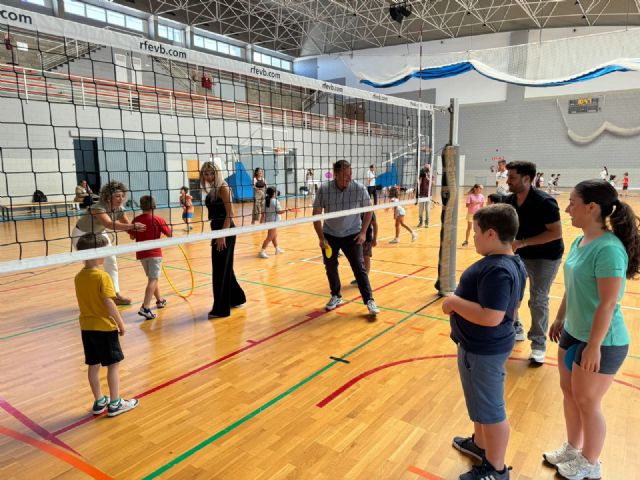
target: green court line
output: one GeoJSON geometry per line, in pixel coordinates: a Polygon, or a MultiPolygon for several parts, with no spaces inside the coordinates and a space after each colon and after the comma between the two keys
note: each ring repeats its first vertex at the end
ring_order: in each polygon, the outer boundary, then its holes
{"type": "MultiPolygon", "coordinates": [[[[143,480],[148,480],[156,478],[175,466],[206,447],[225,435],[236,429],[285,398],[340,362],[334,360],[310,375],[303,379],[293,386],[281,393],[243,417],[227,426],[154,471],[144,477],[143,480]]],[[[418,314],[414,313],[410,314],[395,324],[386,328],[382,331],[363,342],[339,358],[345,358],[353,354],[375,340],[418,314]]]]}

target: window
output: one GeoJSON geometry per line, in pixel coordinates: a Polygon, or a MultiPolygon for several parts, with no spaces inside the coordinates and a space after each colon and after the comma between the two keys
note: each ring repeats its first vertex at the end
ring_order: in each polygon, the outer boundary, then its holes
{"type": "Polygon", "coordinates": [[[29,3],[41,6],[46,6],[46,0],[22,0],[23,2],[28,3],[29,3]]]}
{"type": "Polygon", "coordinates": [[[182,35],[182,31],[165,25],[158,25],[158,34],[160,37],[168,39],[172,41],[181,42],[182,44],[183,39],[182,35]]]}
{"type": "Polygon", "coordinates": [[[285,70],[291,71],[292,69],[292,65],[290,61],[285,60],[281,60],[281,68],[285,70]]]}
{"type": "Polygon", "coordinates": [[[243,56],[243,48],[231,45],[230,46],[230,50],[229,54],[236,57],[242,58],[243,56]]]}
{"type": "Polygon", "coordinates": [[[204,48],[204,37],[198,35],[194,35],[194,45],[195,47],[204,48]]]}
{"type": "Polygon", "coordinates": [[[224,43],[222,42],[218,42],[218,52],[222,53],[223,54],[229,54],[229,44],[224,43]]]}
{"type": "Polygon", "coordinates": [[[143,20],[136,17],[126,16],[126,28],[134,30],[141,32],[144,32],[144,27],[143,20]]]}
{"type": "Polygon", "coordinates": [[[168,38],[168,36],[167,27],[163,25],[158,25],[158,34],[159,36],[164,38],[168,38]]]}
{"type": "Polygon", "coordinates": [[[273,57],[271,59],[271,64],[273,67],[280,68],[281,66],[281,62],[279,58],[273,57]]]}
{"type": "Polygon", "coordinates": [[[253,54],[253,61],[258,63],[262,63],[262,54],[259,53],[254,51],[253,54]]]}
{"type": "Polygon", "coordinates": [[[65,0],[64,5],[65,11],[71,14],[81,16],[85,16],[85,7],[83,3],[78,1],[70,0],[65,0]]]}
{"type": "Polygon", "coordinates": [[[86,11],[86,16],[91,19],[102,22],[106,22],[106,14],[104,9],[93,5],[88,4],[85,5],[86,11]]]}
{"type": "Polygon", "coordinates": [[[111,11],[107,11],[107,23],[118,26],[123,27],[125,27],[125,15],[117,12],[111,11]]]}
{"type": "Polygon", "coordinates": [[[216,41],[206,38],[204,40],[204,48],[208,49],[209,50],[216,51],[217,49],[217,45],[216,41]]]}

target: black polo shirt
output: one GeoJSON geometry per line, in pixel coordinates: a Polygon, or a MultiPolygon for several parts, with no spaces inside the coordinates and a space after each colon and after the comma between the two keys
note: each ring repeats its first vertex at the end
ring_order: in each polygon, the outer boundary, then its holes
{"type": "MultiPolygon", "coordinates": [[[[531,187],[525,201],[518,207],[517,202],[517,195],[513,194],[505,198],[505,202],[511,205],[516,209],[519,220],[519,228],[516,236],[517,240],[530,238],[543,233],[546,229],[545,225],[551,224],[560,221],[560,211],[556,200],[550,195],[538,189],[531,187]]],[[[564,250],[563,239],[558,239],[544,244],[524,247],[517,250],[518,255],[524,259],[541,259],[556,260],[562,257],[564,250]]]]}

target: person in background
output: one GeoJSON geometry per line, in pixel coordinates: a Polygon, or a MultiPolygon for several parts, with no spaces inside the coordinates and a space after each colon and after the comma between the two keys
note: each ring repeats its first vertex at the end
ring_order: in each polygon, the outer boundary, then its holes
{"type": "MultiPolygon", "coordinates": [[[[418,198],[421,199],[429,198],[430,194],[430,184],[431,172],[430,167],[428,164],[426,169],[422,169],[419,174],[418,187],[418,198]]],[[[417,228],[423,227],[428,229],[430,221],[430,202],[426,201],[423,201],[418,203],[419,209],[419,223],[417,228]]]]}
{"type": "Polygon", "coordinates": [[[484,206],[485,198],[482,194],[483,186],[479,184],[475,184],[468,192],[465,204],[467,208],[467,227],[465,235],[465,240],[462,244],[462,248],[468,246],[468,241],[473,225],[473,216],[478,210],[484,206]]]}
{"type": "Polygon", "coordinates": [[[502,196],[508,196],[510,192],[507,183],[507,179],[508,173],[506,167],[506,161],[501,159],[498,163],[498,169],[496,173],[496,193],[502,196]]]}
{"type": "Polygon", "coordinates": [[[372,197],[375,205],[377,205],[378,201],[377,193],[376,180],[376,174],[375,165],[371,164],[367,173],[367,191],[371,199],[372,197]]]}
{"type": "Polygon", "coordinates": [[[93,194],[92,190],[85,178],[80,183],[75,189],[75,195],[74,202],[78,202],[82,208],[86,208],[99,199],[97,195],[93,194]]]}
{"type": "Polygon", "coordinates": [[[252,215],[252,225],[256,223],[264,223],[265,194],[267,186],[267,184],[264,178],[264,169],[257,167],[254,172],[253,181],[254,199],[252,215]]]}
{"type": "Polygon", "coordinates": [[[625,197],[628,195],[627,193],[629,186],[629,173],[625,171],[623,179],[623,183],[622,188],[623,186],[623,191],[622,196],[626,196],[625,197]]]}

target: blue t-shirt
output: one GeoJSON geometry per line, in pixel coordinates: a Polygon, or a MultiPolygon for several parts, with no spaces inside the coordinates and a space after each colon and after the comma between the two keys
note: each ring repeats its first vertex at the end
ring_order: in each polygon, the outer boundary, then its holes
{"type": "Polygon", "coordinates": [[[621,346],[628,345],[630,341],[630,336],[624,321],[619,302],[622,298],[626,283],[626,272],[628,265],[628,255],[624,246],[617,236],[610,231],[584,246],[580,245],[585,235],[580,235],[573,243],[564,265],[564,276],[566,300],[566,316],[564,328],[569,334],[586,343],[590,336],[596,309],[600,302],[598,287],[598,279],[616,277],[622,279],[622,284],[613,313],[608,331],[602,342],[602,346],[621,346]]]}
{"type": "Polygon", "coordinates": [[[482,355],[491,355],[511,352],[515,342],[515,331],[513,325],[514,317],[518,306],[523,297],[527,276],[525,267],[518,255],[488,255],[472,265],[463,272],[455,294],[463,299],[480,304],[482,307],[505,312],[505,316],[499,325],[492,327],[482,326],[468,321],[456,313],[452,314],[450,318],[451,328],[451,338],[469,352],[482,355]]]}

